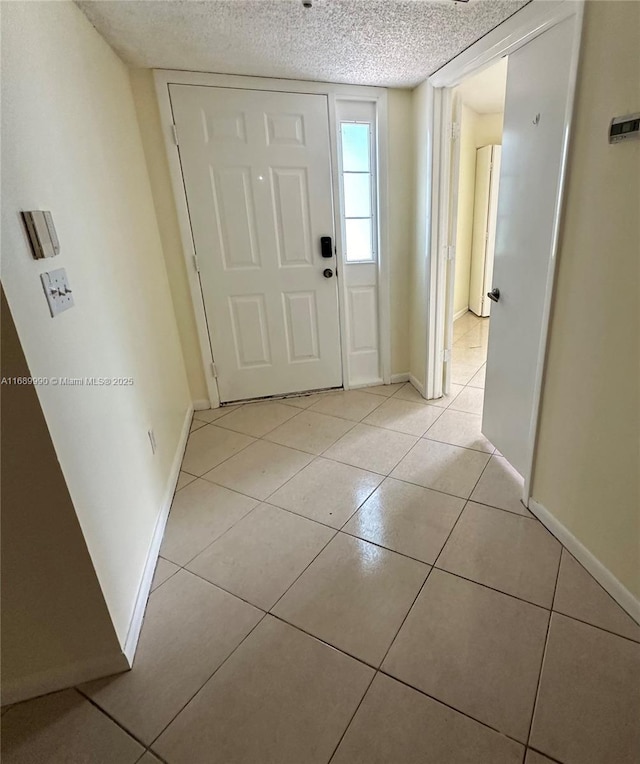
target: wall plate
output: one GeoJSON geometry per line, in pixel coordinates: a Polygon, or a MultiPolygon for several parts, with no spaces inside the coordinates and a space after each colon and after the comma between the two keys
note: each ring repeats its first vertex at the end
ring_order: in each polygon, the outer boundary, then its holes
{"type": "Polygon", "coordinates": [[[68,282],[65,268],[61,268],[53,271],[42,273],[40,276],[52,318],[74,306],[73,294],[68,282]]]}
{"type": "Polygon", "coordinates": [[[34,259],[39,259],[56,256],[60,251],[60,245],[53,221],[52,215],[50,211],[35,210],[31,211],[22,211],[22,216],[28,235],[34,259]]]}

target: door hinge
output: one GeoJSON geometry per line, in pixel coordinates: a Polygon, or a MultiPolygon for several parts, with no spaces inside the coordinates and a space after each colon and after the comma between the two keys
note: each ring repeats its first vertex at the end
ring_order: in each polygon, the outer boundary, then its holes
{"type": "Polygon", "coordinates": [[[171,126],[171,127],[174,144],[177,146],[179,145],[177,127],[173,122],[171,126]]]}
{"type": "Polygon", "coordinates": [[[445,245],[445,254],[447,261],[452,261],[454,260],[455,252],[455,246],[451,245],[445,245]]]}
{"type": "Polygon", "coordinates": [[[216,380],[218,377],[217,366],[213,361],[210,366],[212,375],[216,380]]]}
{"type": "Polygon", "coordinates": [[[454,121],[451,125],[451,138],[453,141],[457,141],[459,139],[460,135],[460,123],[454,121]]]}
{"type": "Polygon", "coordinates": [[[198,255],[193,254],[193,261],[195,270],[199,273],[200,272],[199,263],[197,256],[198,255]]]}
{"type": "Polygon", "coordinates": [[[443,349],[442,353],[442,357],[443,363],[449,363],[451,359],[451,350],[449,349],[443,349]]]}

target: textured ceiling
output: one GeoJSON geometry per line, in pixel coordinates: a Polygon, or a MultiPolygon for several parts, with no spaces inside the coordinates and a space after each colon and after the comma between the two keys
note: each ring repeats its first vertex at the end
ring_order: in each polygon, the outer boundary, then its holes
{"type": "Polygon", "coordinates": [[[472,77],[465,80],[456,90],[463,102],[478,113],[487,114],[502,112],[504,108],[507,73],[507,57],[503,57],[500,61],[472,77]]]}
{"type": "Polygon", "coordinates": [[[314,0],[312,9],[304,9],[300,0],[78,0],[78,4],[98,30],[126,62],[137,67],[163,68],[398,87],[413,87],[475,41],[526,4],[529,0],[474,0],[464,3],[442,0],[314,0]]]}

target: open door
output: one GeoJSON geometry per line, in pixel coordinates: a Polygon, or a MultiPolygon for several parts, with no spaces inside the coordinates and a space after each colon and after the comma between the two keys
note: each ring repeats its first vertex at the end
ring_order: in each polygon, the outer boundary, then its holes
{"type": "Polygon", "coordinates": [[[526,476],[530,470],[533,435],[537,416],[537,405],[553,271],[560,197],[571,107],[575,82],[574,43],[580,29],[573,16],[552,27],[510,55],[507,81],[493,279],[492,285],[495,301],[492,308],[482,431],[517,470],[526,476]]]}

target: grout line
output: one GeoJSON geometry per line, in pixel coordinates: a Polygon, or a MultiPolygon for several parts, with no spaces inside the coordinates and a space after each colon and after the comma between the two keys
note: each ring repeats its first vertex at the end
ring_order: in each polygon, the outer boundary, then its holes
{"type": "MultiPolygon", "coordinates": [[[[72,688],[82,696],[86,700],[115,724],[129,736],[141,745],[146,751],[148,744],[144,742],[120,722],[110,713],[99,705],[96,701],[78,686],[72,688]]],[[[99,679],[91,681],[101,681],[99,679]]]]}
{"type": "Polygon", "coordinates": [[[336,753],[338,750],[352,723],[371,687],[375,679],[378,674],[378,670],[375,670],[373,675],[354,711],[347,723],[341,735],[328,760],[328,764],[332,762],[336,753]]]}
{"type": "MultiPolygon", "coordinates": [[[[551,612],[577,622],[599,630],[617,638],[623,639],[636,645],[640,645],[640,639],[636,639],[611,631],[611,630],[570,615],[552,607],[551,612]]],[[[624,611],[626,615],[626,611],[624,611]]]]}
{"type": "Polygon", "coordinates": [[[177,717],[202,690],[221,668],[231,657],[266,618],[266,614],[263,614],[257,622],[216,668],[210,676],[202,683],[198,689],[182,706],[179,710],[163,728],[160,732],[152,741],[149,747],[153,746],[155,743],[175,720],[177,717]]]}
{"type": "MultiPolygon", "coordinates": [[[[281,445],[285,447],[294,449],[313,456],[315,457],[322,456],[326,450],[330,448],[353,429],[360,422],[355,422],[352,420],[348,420],[319,412],[309,412],[318,416],[338,419],[345,422],[351,422],[352,426],[348,428],[345,432],[340,435],[331,443],[328,446],[318,453],[319,452],[304,451],[301,447],[296,447],[270,440],[266,436],[262,438],[270,443],[274,443],[277,445],[281,445]]],[[[272,434],[275,430],[267,434],[272,434]]],[[[287,425],[287,422],[283,423],[287,425]]]]}
{"type": "Polygon", "coordinates": [[[328,540],[318,552],[309,562],[296,578],[292,582],[282,594],[278,598],[269,610],[269,614],[274,615],[273,610],[296,583],[335,538],[340,531],[333,529],[335,532],[328,540]]]}
{"type": "Polygon", "coordinates": [[[377,673],[379,668],[366,660],[330,642],[325,638],[321,637],[290,621],[281,615],[269,611],[267,615],[290,627],[295,629],[316,641],[356,661],[377,673]]]}
{"type": "MultiPolygon", "coordinates": [[[[536,709],[537,708],[544,666],[548,649],[550,628],[553,612],[550,610],[549,614],[544,644],[540,661],[540,665],[531,712],[529,727],[526,743],[528,747],[530,741],[536,709]]],[[[552,607],[555,599],[559,578],[562,552],[562,548],[559,556],[552,600],[552,607]]]]}
{"type": "Polygon", "coordinates": [[[430,694],[418,687],[396,676],[381,668],[379,673],[413,690],[460,715],[463,716],[503,737],[511,740],[523,747],[526,754],[526,744],[509,734],[459,709],[449,704],[437,697],[430,694]]]}
{"type": "MultiPolygon", "coordinates": [[[[304,410],[297,407],[289,406],[288,408],[296,412],[290,417],[279,423],[260,435],[253,435],[250,433],[244,432],[240,430],[236,430],[228,426],[218,425],[223,429],[258,439],[258,440],[265,439],[265,436],[271,433],[279,427],[288,422],[293,420],[298,416],[303,413],[304,410]]],[[[277,403],[277,401],[266,401],[268,402],[257,403],[257,405],[265,405],[265,403],[277,403]]],[[[222,419],[227,416],[219,418],[222,419]]],[[[231,415],[234,412],[230,412],[231,415]]]]}
{"type": "Polygon", "coordinates": [[[451,575],[460,579],[511,598],[528,605],[545,611],[551,613],[552,609],[538,603],[532,602],[509,592],[505,591],[468,577],[433,564],[433,568],[448,575],[451,575]]]}
{"type": "Polygon", "coordinates": [[[531,746],[527,746],[525,753],[525,759],[526,757],[526,753],[529,749],[535,752],[548,759],[555,764],[564,764],[560,760],[536,748],[531,746]]]}
{"type": "MultiPolygon", "coordinates": [[[[251,438],[251,442],[248,443],[242,447],[237,451],[225,458],[221,461],[210,468],[202,475],[197,475],[193,476],[203,480],[205,475],[207,474],[232,458],[245,450],[259,439],[252,436],[248,436],[234,431],[231,431],[225,428],[217,428],[226,433],[230,432],[234,432],[234,434],[241,435],[251,438]]],[[[212,423],[206,426],[216,426],[212,423]]],[[[195,432],[199,432],[203,429],[201,428],[195,432]]],[[[188,439],[187,441],[187,449],[188,447],[188,439]]],[[[186,453],[186,447],[185,449],[185,455],[186,453]]],[[[184,455],[183,458],[184,461],[184,455]]]]}
{"type": "Polygon", "coordinates": [[[215,587],[241,601],[255,609],[260,610],[264,616],[270,612],[263,607],[252,602],[233,592],[221,585],[206,578],[200,574],[195,572],[190,569],[185,567],[181,567],[182,571],[199,579],[206,583],[215,587]]]}

